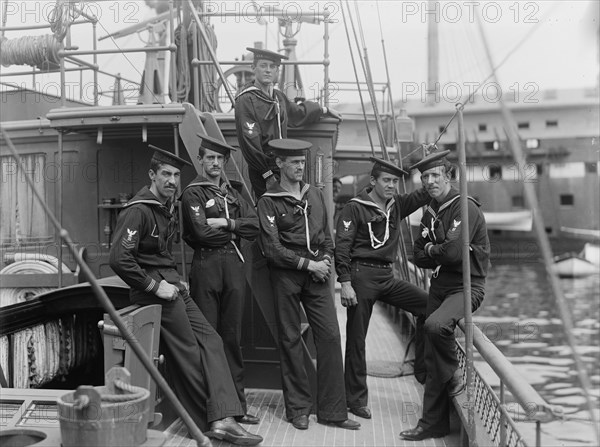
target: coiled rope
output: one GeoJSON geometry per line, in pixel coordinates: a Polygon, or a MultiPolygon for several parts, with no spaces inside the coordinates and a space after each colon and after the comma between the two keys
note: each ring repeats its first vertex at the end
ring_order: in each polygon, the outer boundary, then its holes
{"type": "Polygon", "coordinates": [[[39,67],[47,67],[52,64],[57,65],[60,63],[58,52],[60,49],[60,42],[56,40],[55,36],[51,34],[36,36],[24,36],[14,39],[1,38],[0,43],[0,62],[3,66],[8,67],[12,65],[27,65],[39,67]]]}
{"type": "Polygon", "coordinates": [[[80,16],[80,11],[77,7],[78,2],[71,0],[57,0],[55,6],[52,10],[49,15],[48,21],[50,24],[55,37],[58,42],[62,42],[64,39],[73,21],[80,16]]]}
{"type": "Polygon", "coordinates": [[[44,69],[48,69],[59,65],[60,61],[58,54],[62,43],[68,32],[71,25],[81,14],[80,10],[77,6],[79,2],[71,0],[57,0],[56,4],[49,14],[48,21],[53,34],[42,35],[38,36],[24,36],[14,39],[8,39],[3,36],[0,40],[0,63],[6,67],[13,65],[27,65],[44,69]]]}

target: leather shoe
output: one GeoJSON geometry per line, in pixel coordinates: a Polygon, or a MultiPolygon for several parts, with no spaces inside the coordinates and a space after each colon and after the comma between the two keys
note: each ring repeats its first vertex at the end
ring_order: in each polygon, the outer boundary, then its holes
{"type": "Polygon", "coordinates": [[[362,406],[360,407],[354,407],[349,409],[350,412],[355,415],[362,418],[367,419],[371,419],[372,415],[371,410],[366,406],[362,406]]]}
{"type": "Polygon", "coordinates": [[[309,426],[309,420],[307,415],[300,415],[293,418],[292,419],[292,424],[296,429],[301,430],[307,430],[309,426]]]}
{"type": "Polygon", "coordinates": [[[248,445],[250,446],[258,444],[264,440],[261,436],[250,433],[243,428],[231,417],[227,417],[213,422],[210,427],[210,431],[206,433],[207,436],[221,440],[224,440],[232,444],[241,445],[248,445]]]}
{"type": "Polygon", "coordinates": [[[351,430],[358,430],[361,426],[362,425],[358,422],[350,419],[347,419],[343,421],[337,421],[319,420],[319,423],[333,425],[339,428],[351,430]]]}
{"type": "Polygon", "coordinates": [[[465,388],[465,384],[463,380],[462,373],[462,369],[458,368],[454,373],[453,377],[449,381],[447,385],[447,389],[449,397],[453,397],[458,395],[462,393],[465,388]]]}
{"type": "Polygon", "coordinates": [[[435,432],[427,430],[422,427],[417,425],[416,427],[408,430],[403,431],[399,434],[400,438],[411,441],[418,441],[431,438],[438,438],[443,437],[447,434],[435,432]]]}
{"type": "Polygon", "coordinates": [[[256,425],[260,423],[260,419],[258,417],[250,415],[251,414],[243,414],[245,415],[237,416],[235,418],[236,422],[240,423],[241,424],[256,425]]]}

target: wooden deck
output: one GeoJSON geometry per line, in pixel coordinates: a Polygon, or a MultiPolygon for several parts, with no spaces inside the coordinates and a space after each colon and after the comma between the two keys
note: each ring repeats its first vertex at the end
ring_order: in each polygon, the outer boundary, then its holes
{"type": "MultiPolygon", "coordinates": [[[[456,432],[444,438],[415,442],[404,441],[398,436],[401,431],[415,426],[421,413],[421,403],[423,388],[413,377],[411,364],[402,365],[406,375],[399,374],[405,351],[405,342],[398,325],[385,307],[376,304],[371,321],[367,342],[368,381],[370,393],[369,403],[374,418],[367,420],[351,416],[362,424],[361,430],[351,431],[317,423],[316,415],[311,415],[309,429],[305,431],[296,430],[285,418],[282,392],[278,390],[247,389],[247,399],[250,413],[260,416],[260,425],[245,427],[265,438],[262,446],[452,446],[460,446],[459,425],[455,422],[456,432]],[[396,374],[396,377],[382,377],[396,374]]],[[[60,438],[56,399],[65,394],[66,390],[23,390],[9,388],[0,390],[3,402],[1,410],[0,428],[42,428],[49,437],[38,445],[57,446],[60,438]]],[[[164,431],[167,436],[164,446],[195,446],[196,442],[188,436],[187,427],[178,419],[164,431]]],[[[345,309],[339,306],[339,292],[335,298],[343,341],[345,345],[345,309]]],[[[153,432],[151,445],[155,445],[160,432],[153,432]]],[[[230,445],[225,442],[213,440],[214,447],[230,445]]]]}
{"type": "MultiPolygon", "coordinates": [[[[265,441],[260,446],[407,446],[460,446],[460,437],[458,431],[444,438],[416,442],[401,440],[398,435],[401,431],[415,426],[420,415],[423,387],[410,375],[390,378],[368,376],[370,399],[369,405],[374,417],[370,420],[363,419],[350,415],[362,424],[360,430],[354,431],[341,429],[318,423],[314,414],[310,416],[310,425],[307,431],[296,430],[285,418],[282,391],[276,390],[246,389],[249,413],[261,416],[261,423],[256,426],[245,426],[250,432],[262,435],[265,441]]],[[[367,353],[368,369],[384,372],[399,370],[405,351],[405,343],[396,324],[394,324],[386,308],[376,304],[371,321],[367,341],[367,353]]],[[[166,446],[195,446],[196,442],[187,436],[187,428],[178,420],[165,431],[168,435],[166,446]]],[[[336,294],[336,303],[342,338],[342,347],[345,343],[345,309],[340,306],[339,290],[336,294]]],[[[226,446],[230,443],[213,440],[213,446],[226,446]]],[[[413,371],[411,365],[406,365],[407,372],[413,371]]]]}

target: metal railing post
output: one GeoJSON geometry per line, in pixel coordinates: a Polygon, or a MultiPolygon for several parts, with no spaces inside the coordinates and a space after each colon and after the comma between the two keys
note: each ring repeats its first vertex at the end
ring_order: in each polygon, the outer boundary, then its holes
{"type": "Polygon", "coordinates": [[[467,375],[467,400],[470,404],[468,410],[468,425],[469,445],[475,445],[475,438],[474,397],[473,346],[473,323],[472,318],[470,260],[470,241],[468,207],[466,157],[463,114],[463,104],[457,104],[459,141],[458,150],[460,177],[461,233],[462,237],[462,261],[464,305],[465,342],[466,360],[465,364],[467,375]]]}
{"type": "MultiPolygon", "coordinates": [[[[506,422],[505,417],[502,412],[500,415],[500,446],[504,447],[507,445],[506,436],[506,422]]],[[[504,381],[500,379],[500,404],[503,408],[505,404],[505,390],[504,381]]]]}

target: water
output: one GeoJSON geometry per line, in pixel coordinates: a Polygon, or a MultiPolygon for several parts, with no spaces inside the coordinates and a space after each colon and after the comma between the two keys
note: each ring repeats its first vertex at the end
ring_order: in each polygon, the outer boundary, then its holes
{"type": "MultiPolygon", "coordinates": [[[[537,262],[494,263],[486,285],[486,298],[482,306],[474,315],[474,320],[479,328],[488,336],[517,369],[550,405],[561,405],[564,410],[564,420],[542,425],[542,445],[573,446],[595,446],[596,442],[589,419],[584,392],[579,382],[574,358],[565,336],[561,318],[542,264],[537,262]]],[[[585,278],[571,279],[560,279],[561,287],[572,317],[576,345],[592,384],[587,394],[591,396],[598,420],[600,396],[600,273],[585,278]]],[[[526,437],[529,445],[535,445],[534,424],[522,421],[518,426],[526,437]]],[[[485,377],[494,386],[498,386],[498,380],[485,372],[485,365],[477,361],[477,367],[483,367],[485,377]]]]}

